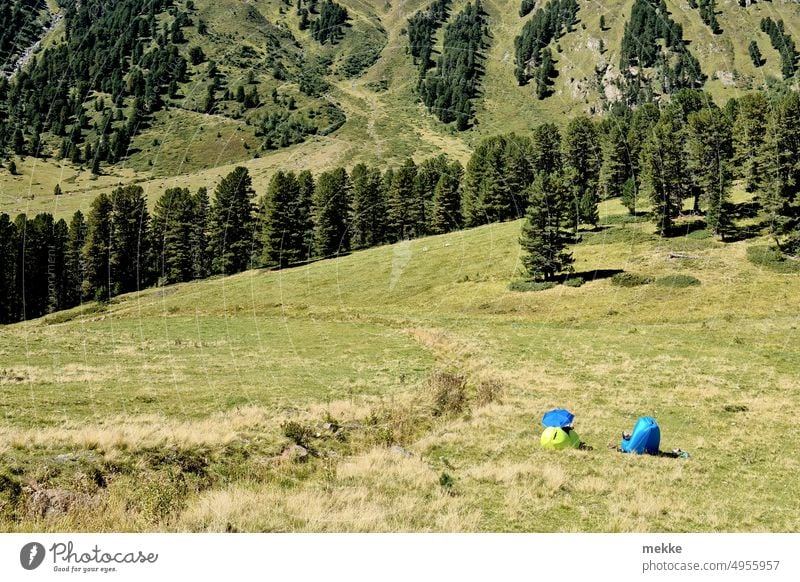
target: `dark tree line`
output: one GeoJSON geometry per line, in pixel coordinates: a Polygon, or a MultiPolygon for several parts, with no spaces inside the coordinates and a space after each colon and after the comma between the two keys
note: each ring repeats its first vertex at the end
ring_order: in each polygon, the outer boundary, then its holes
{"type": "Polygon", "coordinates": [[[760,26],[762,31],[766,33],[770,38],[771,44],[780,55],[781,59],[781,69],[784,79],[788,79],[794,76],[796,71],[797,55],[795,44],[790,35],[785,32],[783,20],[773,21],[770,17],[766,17],[761,20],[760,26]]]}
{"type": "Polygon", "coordinates": [[[325,0],[319,7],[319,16],[310,23],[310,31],[313,38],[324,45],[328,41],[334,44],[343,36],[343,26],[349,18],[348,13],[346,9],[332,0],[325,0]]]}
{"type": "Polygon", "coordinates": [[[464,130],[468,128],[473,116],[472,100],[477,96],[483,71],[481,50],[483,49],[486,30],[485,16],[480,0],[468,4],[445,29],[442,55],[437,60],[435,70],[426,74],[425,78],[420,81],[419,90],[424,103],[444,124],[455,121],[457,130],[464,130]]]}
{"type": "Polygon", "coordinates": [[[436,0],[430,4],[426,10],[416,12],[408,19],[407,30],[409,45],[409,52],[412,56],[415,65],[419,62],[420,78],[422,79],[433,64],[432,57],[434,42],[434,36],[439,28],[446,22],[449,16],[450,0],[436,0]]]}
{"type": "MultiPolygon", "coordinates": [[[[581,192],[601,191],[608,197],[619,196],[633,213],[636,209],[638,194],[647,199],[659,233],[666,237],[672,233],[675,219],[685,213],[704,215],[706,226],[723,239],[733,228],[732,207],[729,200],[732,179],[742,179],[748,189],[758,193],[757,199],[768,217],[771,233],[780,250],[788,254],[800,254],[800,96],[793,91],[770,102],[762,93],[749,94],[737,100],[733,98],[722,110],[700,91],[682,90],[661,110],[651,103],[635,110],[619,109],[591,129],[587,120],[575,119],[566,130],[562,157],[547,170],[537,169],[534,180],[523,193],[527,206],[520,242],[523,252],[522,262],[530,279],[547,280],[558,274],[571,272],[573,259],[565,246],[574,241],[575,219],[591,223],[591,200],[587,200],[587,214],[582,203],[574,208],[581,192]],[[601,149],[599,176],[596,169],[598,145],[601,149]]],[[[557,132],[542,126],[536,133],[549,135],[548,141],[555,143],[557,132]]]]}
{"type": "Polygon", "coordinates": [[[534,14],[526,23],[520,36],[515,38],[516,58],[515,74],[520,85],[524,85],[531,79],[536,79],[537,85],[537,95],[542,99],[547,93],[547,86],[549,78],[554,74],[552,55],[547,46],[571,30],[577,19],[578,7],[577,0],[550,0],[545,6],[534,14]]]}
{"type": "Polygon", "coordinates": [[[526,265],[533,278],[549,278],[569,268],[570,258],[564,249],[583,225],[597,226],[599,199],[619,196],[632,213],[640,211],[646,199],[661,236],[673,235],[675,220],[684,213],[703,216],[708,228],[723,239],[734,230],[730,188],[735,178],[756,194],[777,245],[787,254],[800,254],[800,95],[794,92],[770,99],[760,92],[746,95],[720,108],[702,91],[682,89],[660,107],[650,102],[635,109],[617,107],[601,121],[578,115],[562,130],[553,124],[542,124],[526,137],[513,134],[488,138],[479,143],[465,169],[442,155],[417,163],[408,158],[400,167],[387,169],[359,164],[348,173],[343,167],[322,173],[277,171],[262,196],[257,199],[247,169],[237,168],[221,180],[210,197],[204,187],[194,193],[178,187],[165,191],[150,213],[140,186],[126,186],[95,198],[87,215],[77,212],[68,223],[43,213],[33,217],[0,215],[0,323],[35,317],[93,299],[102,300],[151,285],[176,283],[218,274],[231,274],[259,266],[279,268],[386,243],[527,216],[522,236],[526,265]]]}
{"type": "Polygon", "coordinates": [[[686,48],[681,25],[671,19],[664,0],[635,0],[632,8],[630,20],[626,22],[621,44],[620,69],[624,77],[625,101],[630,105],[650,100],[653,90],[643,82],[641,73],[634,76],[630,67],[649,68],[656,68],[656,79],[660,82],[663,93],[671,94],[685,88],[700,88],[705,80],[698,61],[686,48]]]}
{"type": "Polygon", "coordinates": [[[183,282],[218,274],[233,274],[254,267],[284,267],[316,258],[328,257],[367,247],[461,228],[461,165],[441,156],[416,164],[409,158],[400,169],[385,171],[359,163],[348,174],[343,167],[314,176],[309,172],[276,172],[263,196],[257,199],[247,169],[238,167],[220,181],[211,198],[204,187],[193,193],[184,188],[167,189],[149,213],[142,187],[130,185],[96,197],[86,215],[76,211],[69,224],[45,212],[32,218],[20,214],[13,222],[7,214],[0,214],[0,324],[34,318],[90,300],[108,301],[113,296],[151,286],[183,282]]]}

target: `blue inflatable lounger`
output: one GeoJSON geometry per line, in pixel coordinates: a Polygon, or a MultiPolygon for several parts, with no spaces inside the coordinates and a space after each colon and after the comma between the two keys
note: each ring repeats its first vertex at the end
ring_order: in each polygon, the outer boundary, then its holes
{"type": "Polygon", "coordinates": [[[638,420],[634,427],[633,431],[628,439],[623,438],[620,447],[621,451],[626,453],[645,454],[651,454],[656,455],[659,453],[660,439],[660,429],[655,419],[649,416],[638,418],[638,420]]]}

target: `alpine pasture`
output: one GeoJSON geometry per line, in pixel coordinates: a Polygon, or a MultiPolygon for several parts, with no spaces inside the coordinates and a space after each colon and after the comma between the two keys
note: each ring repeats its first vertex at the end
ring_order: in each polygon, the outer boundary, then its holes
{"type": "Polygon", "coordinates": [[[616,200],[601,203],[601,227],[570,248],[582,287],[559,286],[536,292],[511,292],[508,283],[520,277],[519,220],[376,248],[283,271],[252,270],[230,277],[143,291],[0,329],[0,483],[0,529],[13,531],[795,531],[799,432],[794,413],[800,369],[797,274],[748,261],[767,240],[756,237],[722,245],[704,231],[663,239],[654,235],[654,224],[628,216],[616,200]],[[642,415],[653,415],[662,427],[662,451],[678,447],[690,453],[688,460],[624,455],[607,448],[642,415]],[[594,450],[544,451],[539,448],[541,413],[559,405],[576,413],[576,430],[594,450]],[[652,283],[634,286],[615,285],[623,271],[652,283]],[[686,287],[687,275],[701,282],[686,287]]]}

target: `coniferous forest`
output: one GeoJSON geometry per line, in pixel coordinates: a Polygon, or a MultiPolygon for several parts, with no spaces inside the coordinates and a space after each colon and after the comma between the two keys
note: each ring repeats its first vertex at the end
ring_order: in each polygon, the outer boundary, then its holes
{"type": "MultiPolygon", "coordinates": [[[[467,129],[473,116],[473,108],[471,102],[477,95],[482,74],[482,51],[484,47],[485,25],[485,17],[480,0],[476,0],[474,4],[470,2],[445,29],[442,55],[437,59],[434,71],[422,71],[427,65],[426,55],[430,54],[430,48],[423,41],[420,56],[422,60],[419,90],[425,105],[444,123],[455,121],[457,129],[462,130],[467,129]]],[[[445,9],[441,4],[435,9],[434,14],[441,14],[445,9]]],[[[440,17],[431,15],[432,22],[439,22],[440,17]]]]}
{"type": "MultiPolygon", "coordinates": [[[[721,109],[701,91],[683,89],[660,109],[653,104],[617,111],[600,120],[578,115],[562,131],[554,124],[542,124],[529,136],[507,134],[480,141],[466,168],[442,155],[417,163],[409,158],[399,167],[386,169],[362,164],[321,173],[277,171],[265,192],[254,192],[247,169],[237,168],[218,183],[213,192],[175,188],[165,191],[150,211],[141,186],[129,185],[97,197],[86,215],[78,211],[68,222],[46,214],[0,217],[2,323],[30,319],[89,300],[102,300],[150,286],[183,282],[216,274],[231,274],[255,267],[281,268],[362,248],[527,216],[534,224],[546,223],[550,233],[573,233],[548,239],[559,243],[559,251],[583,229],[596,226],[599,200],[619,196],[632,215],[645,200],[661,237],[674,235],[675,220],[690,208],[723,241],[737,236],[730,201],[731,180],[742,179],[757,195],[768,215],[771,232],[785,254],[800,252],[800,141],[800,97],[795,92],[770,101],[757,92],[731,101],[721,109]],[[536,204],[545,204],[557,213],[544,217],[536,204]]],[[[552,264],[538,274],[553,275],[552,264]]]]}
{"type": "MultiPolygon", "coordinates": [[[[264,192],[254,192],[248,170],[239,166],[210,191],[173,187],[149,205],[140,186],[127,185],[96,198],[89,211],[58,221],[48,214],[4,216],[0,233],[3,247],[0,321],[8,323],[150,286],[175,283],[258,267],[281,268],[357,249],[525,216],[552,234],[548,244],[568,244],[582,228],[597,226],[599,200],[618,197],[633,215],[647,205],[661,235],[669,237],[687,204],[721,240],[737,235],[729,201],[732,182],[740,179],[770,215],[770,229],[783,252],[794,255],[799,249],[798,148],[797,141],[798,98],[795,92],[750,93],[719,108],[700,88],[706,78],[688,47],[682,30],[661,0],[636,0],[624,25],[620,54],[622,98],[603,116],[574,115],[562,124],[542,122],[530,133],[496,135],[478,140],[466,168],[443,154],[385,169],[360,163],[326,172],[278,170],[264,192]],[[554,212],[544,217],[536,204],[548,204],[554,212]],[[638,73],[645,68],[656,71],[652,80],[638,73]]],[[[187,27],[210,34],[192,3],[173,0],[124,0],[111,4],[93,0],[63,0],[64,40],[46,48],[12,79],[0,78],[0,154],[37,157],[41,154],[41,137],[45,132],[60,139],[59,158],[88,166],[96,173],[127,158],[132,140],[195,67],[208,65],[207,112],[212,112],[222,89],[219,68],[199,46],[185,47],[187,27]]],[[[451,14],[451,0],[435,0],[406,20],[407,51],[418,72],[417,93],[429,111],[459,132],[472,127],[484,69],[484,51],[491,39],[486,12],[478,0],[451,14]]],[[[521,2],[519,16],[527,20],[515,42],[515,76],[521,86],[533,81],[532,97],[547,99],[557,72],[551,45],[580,24],[577,0],[552,0],[543,3],[521,2]]],[[[266,150],[288,147],[320,129],[292,112],[298,104],[273,90],[270,100],[286,108],[260,117],[254,131],[266,150]]],[[[292,3],[292,15],[318,44],[332,46],[344,37],[351,18],[346,9],[332,0],[292,3]]],[[[796,72],[796,47],[782,20],[765,17],[759,25],[781,57],[782,76],[791,80],[796,72]]],[[[42,2],[4,2],[1,21],[24,32],[42,20],[42,2]]],[[[282,62],[270,61],[276,80],[297,82],[302,94],[321,96],[331,88],[312,67],[292,79],[282,62]]],[[[270,98],[258,93],[252,72],[224,96],[248,111],[270,98]]],[[[692,4],[714,33],[720,33],[713,0],[692,4]]],[[[335,132],[347,119],[329,99],[331,125],[320,133],[335,132]]],[[[764,65],[757,41],[751,41],[747,52],[756,67],[764,65]]],[[[0,50],[13,52],[15,42],[4,27],[0,50]]],[[[552,276],[552,264],[537,275],[552,276]]],[[[537,238],[528,226],[525,239],[537,238]]]]}

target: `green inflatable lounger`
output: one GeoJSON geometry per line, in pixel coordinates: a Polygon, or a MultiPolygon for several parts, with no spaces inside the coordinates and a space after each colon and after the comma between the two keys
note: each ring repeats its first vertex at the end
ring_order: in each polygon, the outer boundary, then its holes
{"type": "Polygon", "coordinates": [[[547,427],[541,435],[540,443],[543,449],[560,450],[570,448],[579,448],[581,443],[580,438],[574,430],[565,430],[559,427],[547,427]]]}
{"type": "Polygon", "coordinates": [[[558,450],[572,448],[579,448],[581,444],[581,439],[571,426],[575,415],[564,409],[555,409],[548,412],[544,415],[541,423],[546,427],[541,437],[540,442],[543,449],[558,450]]]}

